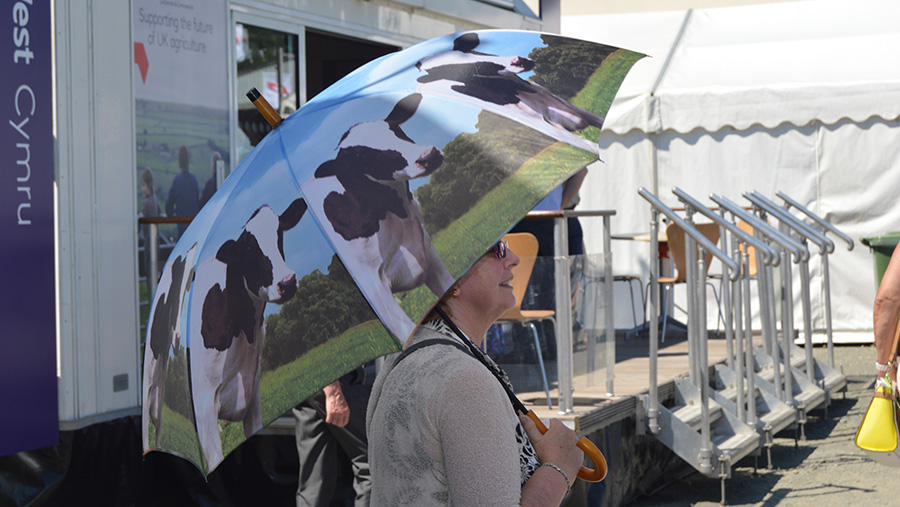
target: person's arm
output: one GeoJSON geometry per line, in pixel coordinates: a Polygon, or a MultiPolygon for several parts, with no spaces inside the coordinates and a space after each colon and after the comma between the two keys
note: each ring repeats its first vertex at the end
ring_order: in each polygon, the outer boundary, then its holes
{"type": "Polygon", "coordinates": [[[532,443],[542,464],[522,488],[521,506],[559,505],[576,478],[583,461],[583,452],[576,446],[578,438],[574,431],[568,428],[558,419],[551,419],[547,433],[542,435],[530,418],[526,416],[520,416],[519,420],[532,443]],[[561,470],[551,467],[546,464],[553,464],[561,470]]]}
{"type": "Polygon", "coordinates": [[[326,413],[326,423],[339,427],[345,427],[349,421],[350,415],[350,410],[342,391],[339,381],[336,380],[324,388],[326,413]]]}
{"type": "Polygon", "coordinates": [[[584,167],[568,179],[563,184],[563,189],[561,205],[563,209],[567,208],[576,198],[586,176],[588,171],[587,167],[584,167]]]}
{"type": "MultiPolygon", "coordinates": [[[[895,248],[889,263],[882,278],[881,283],[876,293],[873,310],[874,340],[876,348],[876,361],[881,364],[887,364],[895,360],[896,351],[891,349],[898,322],[898,312],[900,312],[900,248],[895,248]]],[[[891,370],[892,379],[896,380],[896,364],[891,370]]],[[[883,376],[885,372],[879,372],[879,376],[883,376]]]]}

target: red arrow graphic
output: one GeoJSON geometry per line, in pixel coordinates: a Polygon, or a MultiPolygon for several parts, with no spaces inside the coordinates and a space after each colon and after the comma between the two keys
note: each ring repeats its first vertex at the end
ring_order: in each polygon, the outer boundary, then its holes
{"type": "Polygon", "coordinates": [[[138,66],[141,73],[142,80],[145,84],[146,78],[149,66],[147,55],[145,49],[144,44],[140,42],[134,42],[134,61],[138,66]]]}

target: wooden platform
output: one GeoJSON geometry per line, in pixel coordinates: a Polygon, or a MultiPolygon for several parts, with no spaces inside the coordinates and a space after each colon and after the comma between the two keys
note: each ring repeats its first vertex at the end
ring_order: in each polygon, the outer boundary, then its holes
{"type": "MultiPolygon", "coordinates": [[[[649,338],[639,336],[626,340],[624,331],[616,331],[616,356],[613,397],[606,396],[606,369],[597,371],[592,379],[586,379],[584,375],[575,377],[574,412],[560,415],[556,409],[557,393],[555,389],[550,391],[555,409],[548,409],[546,402],[544,391],[518,393],[519,397],[528,408],[535,411],[541,418],[559,418],[581,434],[589,433],[633,414],[637,401],[636,396],[649,393],[649,338]]],[[[657,378],[662,396],[665,391],[671,391],[675,377],[687,377],[689,373],[688,343],[685,334],[668,332],[664,343],[660,343],[658,351],[658,371],[657,378]]],[[[726,342],[723,333],[717,337],[714,332],[709,332],[708,357],[709,365],[724,363],[727,357],[726,342]]],[[[754,346],[761,346],[761,339],[758,335],[754,337],[754,346]]]]}
{"type": "MultiPolygon", "coordinates": [[[[647,336],[639,336],[626,340],[624,329],[616,332],[616,358],[614,383],[615,397],[606,396],[606,372],[604,368],[594,372],[592,379],[582,375],[575,378],[574,412],[560,415],[557,409],[548,409],[545,396],[544,391],[518,392],[520,400],[543,419],[559,418],[581,435],[590,433],[634,414],[638,395],[645,394],[649,391],[649,345],[647,336]]],[[[667,332],[666,341],[659,345],[658,360],[658,380],[661,398],[672,391],[675,377],[686,377],[689,372],[687,339],[685,333],[667,332]]],[[[710,332],[708,355],[709,365],[723,363],[726,358],[726,341],[723,334],[718,337],[714,332],[710,332]]],[[[294,417],[283,416],[262,430],[262,434],[293,434],[294,417]]],[[[549,392],[556,408],[558,394],[554,388],[549,392]]],[[[761,345],[761,338],[757,335],[753,338],[756,346],[761,345]]],[[[548,368],[555,370],[555,365],[547,364],[548,368]]]]}

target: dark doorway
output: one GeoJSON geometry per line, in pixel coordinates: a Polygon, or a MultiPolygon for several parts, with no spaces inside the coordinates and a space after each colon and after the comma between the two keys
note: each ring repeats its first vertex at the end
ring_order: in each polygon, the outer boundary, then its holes
{"type": "Polygon", "coordinates": [[[370,61],[387,54],[397,51],[398,47],[365,41],[328,33],[312,31],[308,29],[306,33],[306,71],[307,101],[338,80],[352,71],[370,61]]]}

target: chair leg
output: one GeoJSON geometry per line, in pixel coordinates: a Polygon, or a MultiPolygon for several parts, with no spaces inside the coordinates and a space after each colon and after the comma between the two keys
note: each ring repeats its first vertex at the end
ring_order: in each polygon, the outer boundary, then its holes
{"type": "Polygon", "coordinates": [[[646,320],[646,304],[647,306],[646,297],[646,293],[643,287],[642,287],[640,278],[634,280],[637,282],[640,293],[641,300],[642,304],[641,306],[643,319],[646,320]]]}
{"type": "MultiPolygon", "coordinates": [[[[642,330],[649,331],[649,322],[647,322],[647,299],[646,295],[649,294],[649,281],[645,288],[638,285],[641,289],[642,311],[643,316],[642,321],[643,323],[639,326],[636,324],[634,328],[626,333],[624,338],[626,341],[630,339],[632,335],[637,335],[642,330]]],[[[640,280],[636,281],[640,284],[640,280]]]]}
{"type": "MultiPolygon", "coordinates": [[[[716,336],[720,335],[719,334],[720,325],[724,327],[725,322],[720,299],[715,286],[713,283],[708,281],[707,283],[713,290],[715,300],[716,299],[718,311],[718,317],[716,331],[716,336]]],[[[724,280],[724,274],[723,277],[724,280]]]]}
{"type": "Polygon", "coordinates": [[[551,410],[553,407],[549,391],[549,386],[539,340],[537,329],[533,321],[527,321],[533,332],[535,348],[545,389],[548,406],[551,410]]]}
{"type": "Polygon", "coordinates": [[[634,299],[633,283],[636,279],[630,279],[628,284],[630,293],[633,317],[634,326],[636,327],[638,325],[637,318],[636,305],[634,299]]]}
{"type": "MultiPolygon", "coordinates": [[[[672,288],[671,284],[664,284],[664,289],[665,292],[664,301],[662,306],[663,310],[662,315],[662,330],[660,334],[660,342],[664,343],[667,324],[668,314],[668,303],[670,292],[672,288]]],[[[654,324],[658,326],[658,323],[654,324]]]]}

